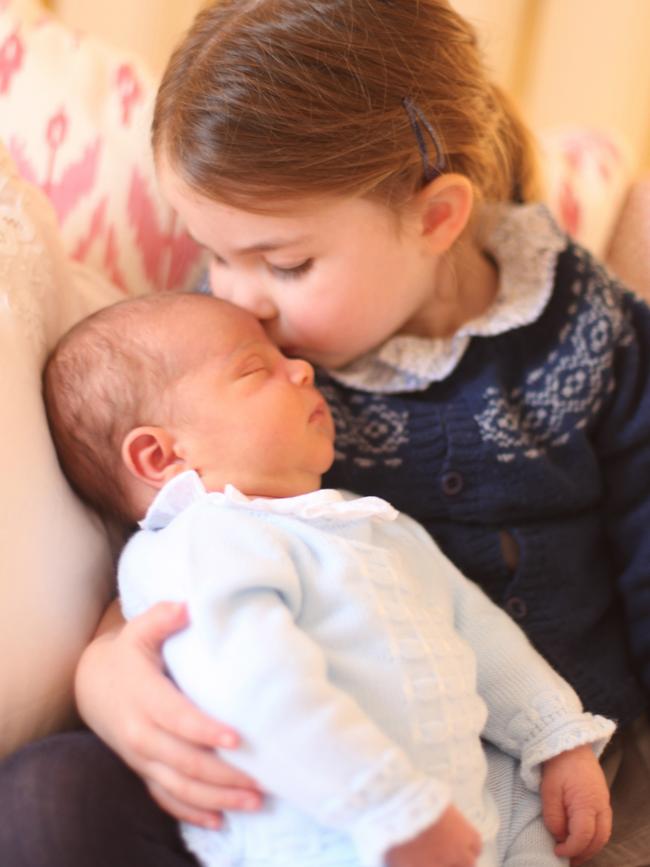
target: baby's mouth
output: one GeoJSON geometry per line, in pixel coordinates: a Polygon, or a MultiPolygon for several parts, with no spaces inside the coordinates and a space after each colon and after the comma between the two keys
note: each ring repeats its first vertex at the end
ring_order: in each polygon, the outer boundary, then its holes
{"type": "Polygon", "coordinates": [[[321,399],[316,406],[309,416],[309,422],[316,421],[325,418],[326,413],[327,411],[325,401],[321,399]]]}

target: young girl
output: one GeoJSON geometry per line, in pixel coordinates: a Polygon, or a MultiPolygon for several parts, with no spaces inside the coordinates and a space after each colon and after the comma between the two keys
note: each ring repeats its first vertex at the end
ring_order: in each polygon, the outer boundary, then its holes
{"type": "MultiPolygon", "coordinates": [[[[570,243],[535,199],[534,170],[526,134],[501,93],[485,77],[472,31],[445,3],[434,0],[224,0],[201,14],[169,65],[158,100],[153,140],[163,188],[197,237],[214,254],[209,277],[213,291],[253,311],[279,346],[316,362],[337,423],[337,460],[325,484],[384,497],[425,525],[449,557],[517,620],[541,652],[574,685],[588,710],[618,719],[621,732],[603,760],[613,788],[614,840],[592,864],[626,867],[647,864],[650,847],[650,742],[647,713],[650,678],[650,497],[650,389],[647,382],[650,316],[645,306],[621,289],[583,250],[570,243]]],[[[123,628],[111,614],[78,669],[78,701],[86,721],[142,776],[157,802],[183,820],[218,823],[220,809],[259,807],[253,782],[232,770],[209,750],[235,743],[237,733],[211,723],[188,706],[160,674],[159,643],[186,622],[184,612],[167,606],[123,628]]],[[[46,742],[14,758],[0,780],[15,807],[2,824],[0,853],[10,864],[187,865],[171,824],[144,797],[144,788],[86,733],[46,742]]],[[[559,840],[567,833],[556,816],[545,817],[559,840]]]]}

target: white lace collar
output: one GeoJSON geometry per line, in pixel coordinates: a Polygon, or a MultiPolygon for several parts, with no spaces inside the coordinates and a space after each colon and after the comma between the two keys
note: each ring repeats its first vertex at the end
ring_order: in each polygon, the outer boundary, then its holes
{"type": "Polygon", "coordinates": [[[551,296],[558,254],[566,247],[567,239],[543,204],[521,205],[503,204],[485,206],[480,218],[479,243],[496,261],[499,269],[499,289],[493,304],[480,316],[467,323],[451,338],[431,338],[403,335],[394,336],[376,350],[370,352],[343,368],[328,371],[331,377],[345,385],[365,391],[387,393],[424,390],[433,382],[446,378],[459,363],[473,336],[493,336],[532,323],[540,316],[551,296]]]}
{"type": "Polygon", "coordinates": [[[207,492],[196,470],[190,470],[173,477],[158,493],[139,526],[145,530],[159,530],[165,527],[186,508],[201,499],[208,498],[218,503],[237,509],[286,515],[306,520],[333,521],[375,518],[382,520],[395,520],[399,514],[388,502],[376,497],[359,497],[332,489],[323,489],[291,498],[250,498],[231,485],[227,485],[223,492],[207,492]]]}

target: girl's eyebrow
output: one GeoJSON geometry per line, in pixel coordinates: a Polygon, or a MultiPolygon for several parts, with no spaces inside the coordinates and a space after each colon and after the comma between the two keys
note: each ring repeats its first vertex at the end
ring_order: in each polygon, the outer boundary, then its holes
{"type": "MultiPolygon", "coordinates": [[[[303,243],[311,241],[311,236],[305,235],[292,238],[282,238],[265,240],[257,243],[234,249],[234,253],[238,255],[246,255],[259,252],[266,252],[289,246],[294,246],[303,243]]],[[[197,234],[187,228],[186,231],[195,242],[200,246],[208,250],[212,250],[212,245],[206,241],[201,240],[197,234]]]]}
{"type": "Polygon", "coordinates": [[[245,255],[260,252],[266,252],[289,246],[294,246],[309,240],[309,236],[299,236],[295,238],[273,239],[257,243],[236,249],[235,252],[240,255],[245,255]]]}

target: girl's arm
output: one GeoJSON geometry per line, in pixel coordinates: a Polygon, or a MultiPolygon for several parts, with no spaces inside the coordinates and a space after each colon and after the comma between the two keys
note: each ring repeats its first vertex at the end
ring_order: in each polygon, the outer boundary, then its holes
{"type": "Polygon", "coordinates": [[[615,285],[608,300],[614,312],[609,316],[614,326],[604,316],[591,327],[611,335],[603,356],[600,372],[603,379],[603,392],[607,386],[608,400],[594,433],[594,442],[603,478],[602,507],[609,554],[618,578],[618,586],[628,629],[627,637],[635,669],[648,697],[650,697],[650,370],[650,310],[648,304],[629,294],[620,295],[615,285]]]}
{"type": "Polygon", "coordinates": [[[187,624],[187,613],[182,605],[162,603],[126,625],[116,600],[106,611],[94,639],[84,652],[77,669],[75,687],[79,712],[88,725],[142,778],[158,804],[177,818],[188,822],[215,827],[220,823],[222,809],[257,809],[262,797],[250,777],[220,759],[214,748],[232,748],[240,741],[234,731],[203,714],[188,701],[162,672],[161,646],[164,640],[187,624]]]}

